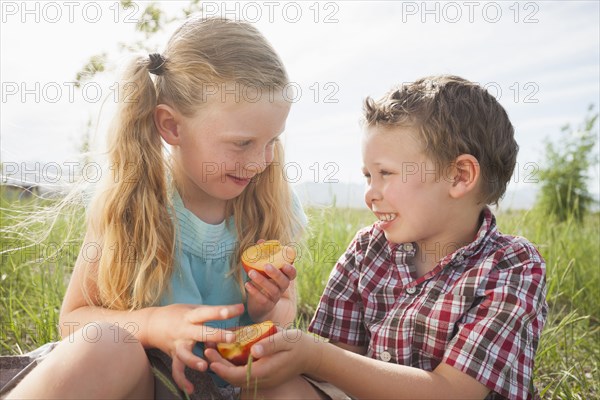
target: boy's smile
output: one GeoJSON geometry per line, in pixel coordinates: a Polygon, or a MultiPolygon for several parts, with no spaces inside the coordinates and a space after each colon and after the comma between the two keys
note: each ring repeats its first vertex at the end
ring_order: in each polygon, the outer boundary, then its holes
{"type": "Polygon", "coordinates": [[[380,212],[373,210],[375,215],[376,215],[379,220],[379,225],[381,229],[384,229],[390,226],[395,219],[396,219],[397,215],[396,213],[388,213],[380,212]]]}

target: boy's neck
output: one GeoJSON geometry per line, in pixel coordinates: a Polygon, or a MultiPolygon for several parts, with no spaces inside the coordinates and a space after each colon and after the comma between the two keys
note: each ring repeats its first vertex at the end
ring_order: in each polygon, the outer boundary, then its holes
{"type": "Polygon", "coordinates": [[[452,218],[456,223],[451,224],[448,230],[441,235],[434,241],[425,242],[427,241],[417,242],[418,250],[415,256],[415,264],[417,277],[421,277],[434,269],[442,258],[473,242],[480,227],[481,223],[480,219],[481,213],[481,209],[467,213],[463,213],[459,218],[452,218]]]}

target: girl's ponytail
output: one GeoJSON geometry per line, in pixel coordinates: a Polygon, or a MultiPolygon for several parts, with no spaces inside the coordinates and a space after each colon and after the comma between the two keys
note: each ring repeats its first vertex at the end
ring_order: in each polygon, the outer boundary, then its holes
{"type": "Polygon", "coordinates": [[[149,68],[156,72],[156,58],[144,58],[140,57],[130,65],[125,74],[118,114],[110,133],[108,144],[109,172],[104,190],[98,194],[90,220],[102,251],[97,267],[97,282],[99,299],[103,306],[115,309],[135,309],[153,304],[157,301],[167,284],[173,268],[174,242],[174,226],[169,213],[172,208],[168,188],[167,169],[162,142],[154,122],[153,113],[157,100],[155,85],[150,77],[149,68]]]}

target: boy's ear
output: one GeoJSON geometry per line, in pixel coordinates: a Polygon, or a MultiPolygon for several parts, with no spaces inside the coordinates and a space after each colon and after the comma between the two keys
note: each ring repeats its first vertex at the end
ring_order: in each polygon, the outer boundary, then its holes
{"type": "Polygon", "coordinates": [[[478,160],[473,156],[469,154],[462,154],[456,158],[451,169],[451,176],[449,177],[451,182],[450,195],[454,198],[460,198],[476,190],[481,176],[480,166],[478,160]]]}
{"type": "Polygon", "coordinates": [[[180,117],[176,110],[169,106],[164,104],[160,104],[155,107],[154,114],[154,122],[162,138],[170,145],[178,145],[180,142],[180,135],[178,131],[179,124],[178,123],[180,117]]]}

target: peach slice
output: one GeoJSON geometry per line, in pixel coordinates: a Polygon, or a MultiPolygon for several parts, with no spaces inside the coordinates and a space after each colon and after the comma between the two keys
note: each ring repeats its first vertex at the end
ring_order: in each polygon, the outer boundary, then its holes
{"type": "Polygon", "coordinates": [[[247,274],[252,269],[260,273],[264,276],[268,278],[268,276],[265,271],[266,264],[272,264],[275,268],[280,269],[286,264],[292,264],[296,257],[296,251],[294,247],[281,245],[278,240],[269,240],[259,244],[247,248],[242,254],[242,265],[247,274]]]}
{"type": "Polygon", "coordinates": [[[243,365],[247,364],[252,345],[259,341],[276,333],[277,329],[272,321],[265,321],[260,323],[242,327],[234,331],[236,335],[236,342],[232,343],[217,343],[217,349],[221,356],[235,365],[243,365]]]}

